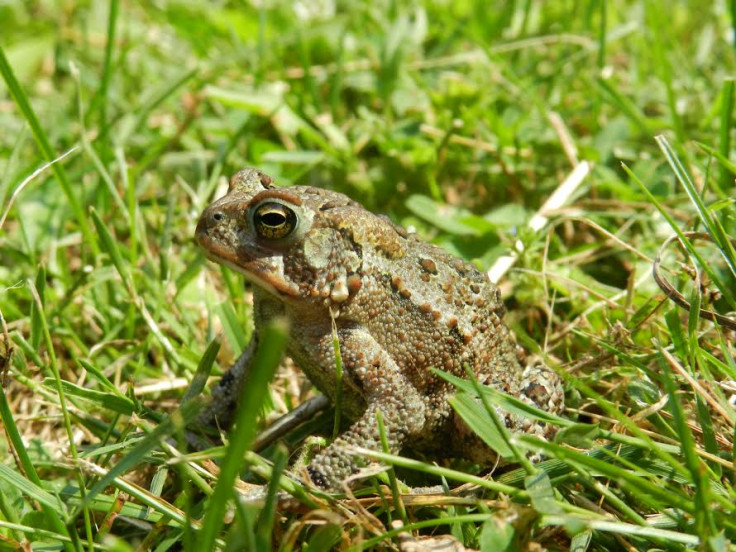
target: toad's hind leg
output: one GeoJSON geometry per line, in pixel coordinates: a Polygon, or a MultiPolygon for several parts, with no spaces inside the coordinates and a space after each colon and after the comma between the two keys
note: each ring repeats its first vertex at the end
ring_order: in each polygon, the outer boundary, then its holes
{"type": "MultiPolygon", "coordinates": [[[[564,393],[561,379],[556,373],[541,362],[529,362],[519,375],[517,383],[510,385],[511,389],[507,391],[512,396],[540,410],[553,414],[559,414],[564,408],[564,393]]],[[[468,427],[456,412],[453,419],[453,448],[457,456],[465,458],[479,464],[489,465],[498,462],[504,465],[504,461],[499,459],[499,455],[468,427]]],[[[494,407],[499,419],[510,432],[532,435],[548,440],[552,439],[556,433],[558,426],[520,414],[508,412],[499,407],[494,407]]],[[[529,456],[533,462],[543,458],[538,453],[529,456]]],[[[477,399],[481,408],[480,399],[477,399]]]]}

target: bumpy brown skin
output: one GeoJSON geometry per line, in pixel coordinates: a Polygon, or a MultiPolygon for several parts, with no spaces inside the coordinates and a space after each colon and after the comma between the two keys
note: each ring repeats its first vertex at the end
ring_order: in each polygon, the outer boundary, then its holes
{"type": "MultiPolygon", "coordinates": [[[[336,393],[335,361],[331,325],[335,319],[343,364],[343,410],[354,424],[314,459],[308,468],[315,484],[337,490],[344,479],[358,469],[357,459],[345,451],[344,444],[381,449],[375,414],[382,412],[392,453],[406,446],[447,456],[461,456],[478,461],[492,461],[496,456],[466,430],[446,400],[455,389],[431,373],[430,366],[464,377],[466,365],[472,367],[479,381],[555,413],[562,408],[562,388],[556,375],[543,368],[521,368],[512,336],[501,320],[505,310],[497,289],[471,264],[454,257],[438,247],[419,241],[386,219],[370,213],[344,195],[312,187],[275,188],[268,176],[251,168],[233,175],[228,193],[203,211],[195,236],[209,258],[237,270],[254,283],[255,341],[213,392],[214,402],[200,420],[226,426],[257,339],[259,325],[276,314],[289,318],[291,331],[287,352],[317,388],[333,400],[336,393]],[[282,217],[259,219],[275,205],[282,217]]],[[[549,436],[554,429],[505,413],[500,413],[510,429],[549,436]]]]}

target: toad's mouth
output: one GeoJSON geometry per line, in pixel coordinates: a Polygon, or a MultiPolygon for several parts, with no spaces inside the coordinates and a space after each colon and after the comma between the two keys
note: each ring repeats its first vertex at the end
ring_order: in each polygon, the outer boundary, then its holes
{"type": "Polygon", "coordinates": [[[270,262],[263,258],[245,258],[234,254],[232,250],[213,243],[204,236],[197,236],[197,240],[203,249],[207,259],[214,262],[225,266],[244,276],[246,280],[267,292],[278,297],[293,298],[298,296],[298,286],[285,281],[282,276],[282,261],[280,257],[272,258],[270,262]]]}

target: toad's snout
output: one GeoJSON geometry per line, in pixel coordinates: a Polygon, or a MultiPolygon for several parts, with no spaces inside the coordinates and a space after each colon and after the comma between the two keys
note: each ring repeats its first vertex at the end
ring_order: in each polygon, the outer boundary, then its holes
{"type": "Polygon", "coordinates": [[[204,247],[208,240],[217,229],[223,222],[225,218],[225,215],[221,209],[212,206],[204,211],[200,217],[195,230],[195,240],[199,245],[204,247]]]}

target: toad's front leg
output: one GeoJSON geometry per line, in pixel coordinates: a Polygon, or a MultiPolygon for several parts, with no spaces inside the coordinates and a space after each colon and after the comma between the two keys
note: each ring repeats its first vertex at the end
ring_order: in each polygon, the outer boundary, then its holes
{"type": "MultiPolygon", "coordinates": [[[[313,481],[321,487],[340,491],[344,479],[357,471],[361,463],[359,458],[345,449],[350,446],[358,446],[381,451],[380,435],[377,420],[377,412],[382,413],[390,453],[397,453],[408,440],[421,432],[425,424],[425,403],[421,395],[402,373],[400,368],[389,355],[365,330],[342,330],[340,337],[340,348],[346,378],[350,378],[362,394],[367,406],[364,412],[352,426],[323,451],[319,453],[309,465],[308,470],[313,481]]],[[[331,339],[325,343],[325,358],[335,357],[331,354],[332,344],[331,339]]]]}
{"type": "Polygon", "coordinates": [[[197,425],[206,428],[218,428],[222,430],[228,430],[233,422],[242,388],[249,376],[258,342],[258,336],[255,332],[249,344],[229,370],[224,374],[212,391],[210,399],[197,418],[197,425]]]}

